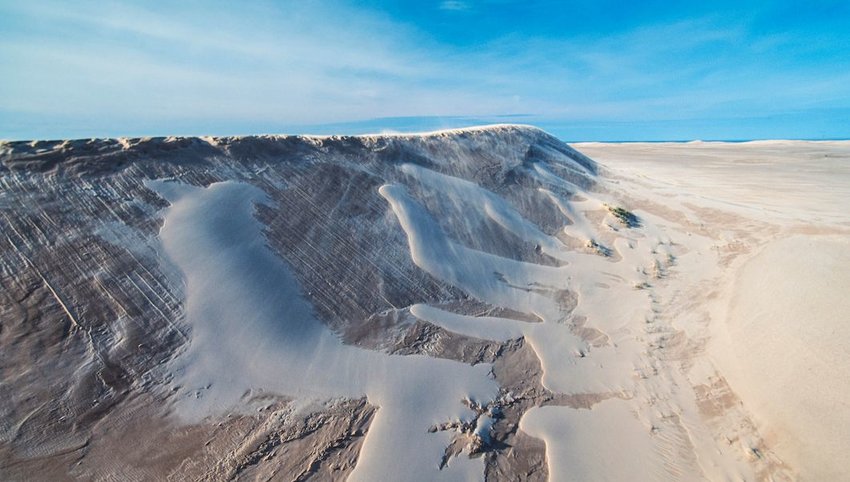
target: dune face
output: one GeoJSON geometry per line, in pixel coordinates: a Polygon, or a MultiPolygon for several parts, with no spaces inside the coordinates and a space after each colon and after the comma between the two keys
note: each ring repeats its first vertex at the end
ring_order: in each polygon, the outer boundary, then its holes
{"type": "Polygon", "coordinates": [[[729,353],[718,353],[724,362],[735,367],[728,370],[741,396],[749,405],[775,451],[810,480],[840,480],[847,477],[845,455],[850,449],[850,300],[850,240],[846,237],[804,237],[796,236],[772,242],[744,265],[737,275],[728,315],[717,340],[725,340],[717,349],[727,348],[729,353]]]}
{"type": "Polygon", "coordinates": [[[532,127],[498,126],[419,135],[331,137],[176,138],[4,143],[0,176],[2,291],[0,295],[0,478],[5,480],[78,478],[340,480],[839,480],[847,475],[839,461],[848,447],[847,370],[847,274],[834,268],[848,263],[849,217],[835,207],[847,200],[849,144],[578,146],[589,157],[532,127]],[[753,182],[761,172],[773,181],[759,193],[753,182]],[[806,195],[818,183],[817,203],[806,195]],[[725,181],[741,169],[746,179],[725,181]]]}

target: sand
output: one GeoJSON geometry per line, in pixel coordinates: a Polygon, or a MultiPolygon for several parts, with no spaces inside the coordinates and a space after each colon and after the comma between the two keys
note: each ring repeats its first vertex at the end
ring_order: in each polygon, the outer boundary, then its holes
{"type": "Polygon", "coordinates": [[[850,142],[790,142],[576,145],[597,164],[543,132],[529,127],[501,126],[418,135],[343,137],[181,138],[3,144],[0,198],[5,232],[0,268],[13,296],[3,294],[0,312],[16,323],[2,330],[0,357],[11,374],[0,394],[0,478],[15,479],[36,467],[53,477],[111,478],[130,463],[149,478],[236,478],[282,471],[338,480],[482,480],[485,476],[537,480],[848,480],[850,304],[850,142]],[[164,460],[152,449],[161,433],[194,434],[169,443],[187,448],[164,460]],[[38,320],[60,329],[56,335],[26,331],[38,320]],[[145,450],[123,444],[115,451],[117,440],[144,440],[145,450]],[[147,403],[157,422],[151,425],[137,407],[147,403]]]}
{"type": "Polygon", "coordinates": [[[847,476],[846,455],[850,449],[850,299],[850,237],[810,237],[795,236],[770,243],[737,272],[727,319],[718,328],[716,352],[721,368],[755,416],[769,445],[782,457],[810,480],[839,480],[847,476]]]}
{"type": "MultiPolygon", "coordinates": [[[[574,147],[603,164],[635,200],[671,222],[670,227],[711,238],[711,247],[702,247],[705,263],[682,275],[681,286],[694,285],[681,305],[676,326],[706,347],[706,357],[694,357],[688,378],[704,393],[725,393],[711,403],[702,402],[706,418],[713,418],[720,430],[740,438],[742,428],[752,423],[761,442],[750,441],[756,458],[764,457],[764,449],[772,452],[787,477],[800,480],[850,480],[845,457],[850,447],[850,328],[850,229],[850,142],[763,141],[746,143],[624,144],[582,144],[574,147]],[[742,421],[731,415],[730,406],[739,405],[748,420],[742,421]]],[[[777,477],[776,469],[755,474],[761,478],[777,477]]]]}
{"type": "Polygon", "coordinates": [[[542,407],[523,417],[520,428],[533,436],[544,437],[547,441],[547,456],[550,466],[551,482],[599,480],[604,481],[640,480],[657,480],[665,478],[663,466],[656,463],[657,457],[655,442],[650,431],[635,422],[635,416],[630,410],[628,403],[622,400],[607,400],[590,410],[576,410],[566,411],[557,407],[542,407]],[[610,443],[613,437],[617,438],[617,443],[610,443]]]}
{"type": "MultiPolygon", "coordinates": [[[[843,203],[850,177],[840,157],[844,144],[809,146],[796,143],[698,144],[586,146],[608,169],[594,190],[585,190],[553,171],[582,170],[570,163],[533,166],[532,176],[568,222],[555,234],[546,234],[505,199],[476,183],[410,163],[397,166],[405,182],[386,183],[377,189],[405,235],[413,263],[438,280],[458,288],[478,300],[540,322],[465,315],[422,303],[410,306],[411,315],[455,333],[497,342],[525,338],[540,361],[543,387],[557,397],[589,397],[602,401],[585,408],[552,405],[532,408],[520,419],[519,429],[545,442],[551,480],[839,479],[846,475],[841,456],[848,448],[848,335],[846,294],[850,276],[836,267],[849,265],[843,203]],[[473,237],[497,226],[552,260],[545,265],[474,248],[451,236],[439,216],[462,220],[473,237]],[[624,222],[613,215],[615,206],[633,210],[634,222],[624,222]],[[425,206],[428,198],[443,199],[439,214],[425,206]]],[[[496,403],[496,382],[487,376],[488,365],[470,366],[426,357],[399,357],[346,346],[314,319],[288,270],[266,250],[259,225],[251,214],[253,204],[267,202],[259,190],[236,183],[219,183],[203,189],[162,182],[151,185],[171,203],[160,236],[169,255],[188,282],[187,322],[193,327],[193,342],[176,367],[186,397],[201,397],[183,405],[187,420],[238,407],[240,395],[253,390],[275,391],[300,400],[365,396],[378,410],[351,479],[468,480],[482,475],[481,459],[456,458],[442,471],[434,463],[448,444],[449,433],[429,434],[427,428],[448,420],[473,420],[460,401],[467,398],[484,405],[496,403]]],[[[472,421],[485,439],[494,421],[483,415],[472,421]]]]}
{"type": "Polygon", "coordinates": [[[186,352],[176,360],[174,387],[180,394],[177,413],[187,423],[237,408],[253,390],[277,393],[296,398],[302,406],[325,399],[366,397],[379,409],[350,480],[431,480],[438,474],[445,480],[470,480],[482,473],[481,459],[458,458],[441,471],[438,465],[451,434],[445,432],[429,433],[429,428],[442,422],[473,418],[470,409],[461,403],[466,399],[487,401],[496,396],[496,386],[488,376],[489,368],[485,363],[474,367],[451,361],[419,356],[393,356],[345,345],[315,318],[308,302],[302,297],[288,267],[267,248],[260,226],[252,214],[256,203],[266,202],[262,191],[243,183],[223,182],[200,188],[174,182],[154,181],[149,185],[172,204],[165,213],[160,236],[167,257],[178,267],[187,286],[186,321],[192,329],[192,340],[186,352]]]}

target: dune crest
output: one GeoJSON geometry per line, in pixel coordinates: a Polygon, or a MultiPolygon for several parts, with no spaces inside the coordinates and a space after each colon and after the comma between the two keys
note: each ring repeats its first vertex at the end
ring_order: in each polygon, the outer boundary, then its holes
{"type": "Polygon", "coordinates": [[[0,144],[0,271],[2,275],[0,349],[4,390],[0,391],[0,474],[9,479],[105,478],[387,480],[796,480],[841,479],[846,441],[846,272],[850,226],[850,143],[795,142],[586,145],[571,147],[534,127],[505,125],[419,134],[354,136],[267,136],[16,142],[0,144]]]}

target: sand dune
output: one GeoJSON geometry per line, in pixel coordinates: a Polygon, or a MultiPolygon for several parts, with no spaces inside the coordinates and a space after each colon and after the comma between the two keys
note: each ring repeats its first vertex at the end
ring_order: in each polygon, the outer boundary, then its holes
{"type": "Polygon", "coordinates": [[[4,479],[100,478],[398,480],[848,480],[843,454],[850,440],[850,330],[850,274],[850,143],[794,142],[578,145],[579,152],[536,128],[496,126],[412,135],[329,137],[176,138],[4,143],[0,148],[1,313],[0,472],[4,479]]]}

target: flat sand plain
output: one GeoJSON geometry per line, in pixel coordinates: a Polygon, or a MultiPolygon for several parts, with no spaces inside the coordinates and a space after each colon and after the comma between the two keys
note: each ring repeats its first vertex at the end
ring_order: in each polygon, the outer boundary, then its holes
{"type": "MultiPolygon", "coordinates": [[[[763,141],[742,143],[676,143],[578,144],[573,146],[606,167],[623,190],[631,194],[632,207],[659,214],[671,222],[670,228],[691,230],[712,240],[712,253],[702,253],[713,262],[702,264],[702,268],[679,272],[685,285],[698,287],[670,307],[672,312],[680,311],[673,323],[695,339],[705,338],[705,357],[694,363],[688,375],[698,388],[702,378],[722,377],[771,452],[800,480],[850,480],[845,454],[850,448],[850,291],[850,142],[763,141]]],[[[721,426],[735,423],[731,417],[718,417],[721,426]]]]}

